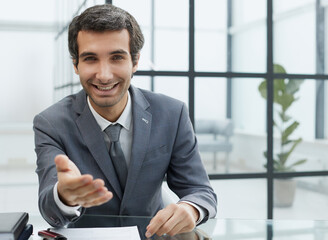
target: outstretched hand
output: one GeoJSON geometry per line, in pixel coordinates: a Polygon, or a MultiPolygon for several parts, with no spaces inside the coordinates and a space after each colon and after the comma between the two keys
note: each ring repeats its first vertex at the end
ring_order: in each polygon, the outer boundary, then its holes
{"type": "Polygon", "coordinates": [[[60,200],[65,204],[69,206],[75,206],[79,205],[84,207],[88,207],[97,206],[102,204],[112,199],[113,195],[105,186],[103,179],[93,179],[92,175],[86,174],[82,175],[76,165],[65,155],[57,155],[54,161],[55,161],[58,177],[58,182],[57,189],[60,200]]]}

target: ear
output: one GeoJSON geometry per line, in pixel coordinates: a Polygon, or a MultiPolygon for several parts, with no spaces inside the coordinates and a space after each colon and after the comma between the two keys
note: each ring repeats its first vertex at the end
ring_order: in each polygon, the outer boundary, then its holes
{"type": "Polygon", "coordinates": [[[77,75],[79,75],[79,73],[76,63],[76,59],[73,59],[73,64],[74,70],[77,75]]]}
{"type": "Polygon", "coordinates": [[[137,70],[138,69],[138,65],[140,57],[140,53],[138,53],[136,60],[136,64],[134,65],[132,71],[133,69],[133,73],[135,73],[137,70]]]}

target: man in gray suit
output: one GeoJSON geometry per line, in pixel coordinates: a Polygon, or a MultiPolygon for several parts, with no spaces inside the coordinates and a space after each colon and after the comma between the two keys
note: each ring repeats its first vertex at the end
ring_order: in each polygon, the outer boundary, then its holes
{"type": "Polygon", "coordinates": [[[119,8],[107,4],[91,7],[73,19],[69,27],[69,50],[72,57],[75,71],[79,77],[83,90],[60,101],[36,116],[34,120],[35,141],[37,157],[37,171],[39,178],[39,206],[42,216],[53,226],[63,226],[78,219],[84,213],[99,214],[145,216],[154,216],[147,227],[146,236],[167,234],[171,235],[191,231],[196,225],[216,215],[216,196],[210,184],[199,155],[197,143],[185,104],[169,97],[136,88],[130,84],[133,74],[137,69],[140,53],[144,39],[138,24],[130,14],[119,8]],[[171,204],[164,208],[161,193],[161,185],[166,175],[169,187],[181,198],[178,203],[171,204]],[[119,141],[113,140],[106,130],[111,125],[120,126],[119,141]],[[111,151],[119,143],[116,151],[121,153],[120,167],[116,167],[117,154],[111,151]],[[120,173],[126,165],[127,171],[120,173]]]}

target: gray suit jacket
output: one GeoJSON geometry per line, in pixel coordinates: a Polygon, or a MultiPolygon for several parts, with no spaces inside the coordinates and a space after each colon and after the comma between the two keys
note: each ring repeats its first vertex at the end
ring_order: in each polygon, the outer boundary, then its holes
{"type": "Polygon", "coordinates": [[[77,94],[69,96],[48,108],[34,118],[35,146],[37,157],[37,172],[39,179],[39,208],[42,215],[48,223],[54,226],[63,226],[75,220],[62,214],[54,201],[53,188],[57,180],[57,174],[54,159],[57,154],[66,154],[77,166],[83,174],[89,173],[95,178],[103,179],[107,188],[113,193],[113,199],[100,206],[83,209],[82,213],[97,214],[147,216],[154,216],[163,206],[161,191],[162,182],[166,175],[169,187],[178,195],[181,200],[186,200],[197,204],[205,209],[207,216],[204,221],[216,215],[216,196],[210,185],[208,178],[201,161],[196,140],[186,107],[182,102],[163,95],[154,93],[136,88],[131,85],[130,92],[132,101],[133,127],[133,136],[132,149],[127,181],[124,194],[122,192],[101,131],[88,106],[86,99],[86,93],[82,90],[77,94]]]}

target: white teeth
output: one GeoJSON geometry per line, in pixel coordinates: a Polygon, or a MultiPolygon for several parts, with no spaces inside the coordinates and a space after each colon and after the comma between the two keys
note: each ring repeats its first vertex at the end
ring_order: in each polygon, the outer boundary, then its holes
{"type": "Polygon", "coordinates": [[[116,84],[106,87],[96,86],[98,89],[103,91],[110,90],[115,86],[117,85],[116,84]]]}

